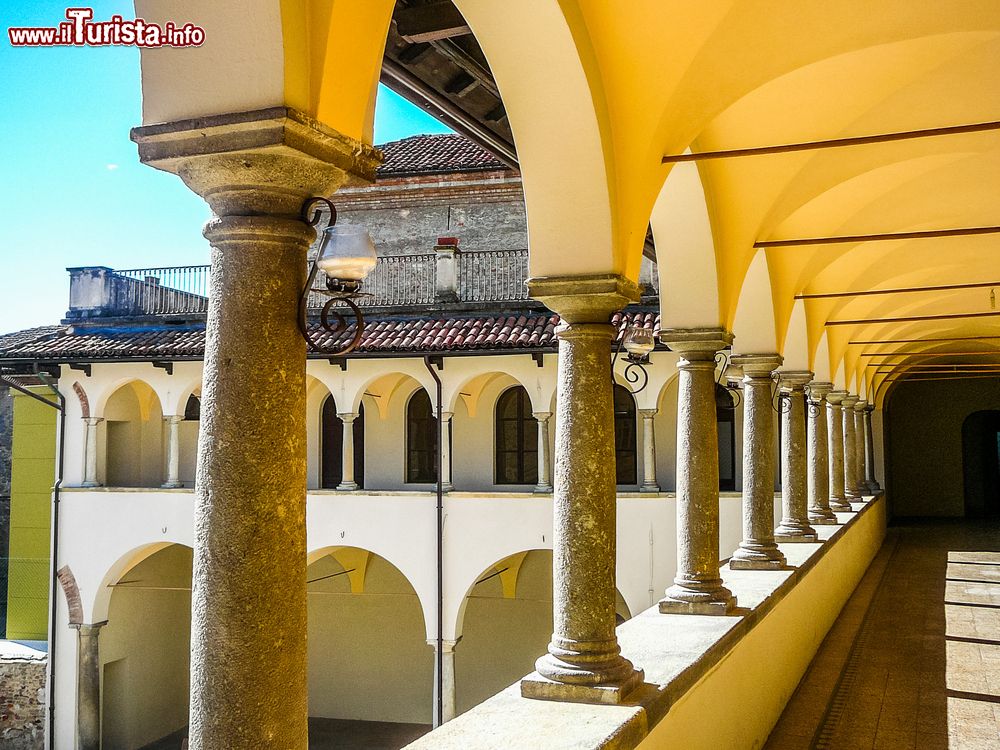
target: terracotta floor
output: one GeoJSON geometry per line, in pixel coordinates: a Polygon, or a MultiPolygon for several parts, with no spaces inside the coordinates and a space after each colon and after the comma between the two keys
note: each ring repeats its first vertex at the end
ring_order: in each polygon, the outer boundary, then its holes
{"type": "Polygon", "coordinates": [[[765,750],[883,750],[1000,750],[1000,521],[950,522],[913,522],[890,528],[886,544],[833,627],[766,744],[765,750]]]}

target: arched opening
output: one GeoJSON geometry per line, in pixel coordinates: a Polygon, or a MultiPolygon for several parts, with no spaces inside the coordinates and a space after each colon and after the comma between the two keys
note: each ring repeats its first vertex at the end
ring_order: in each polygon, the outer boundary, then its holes
{"type": "Polygon", "coordinates": [[[1000,410],[984,410],[972,413],[963,421],[962,430],[963,467],[965,512],[966,517],[1000,517],[1000,410]]]}
{"type": "Polygon", "coordinates": [[[118,581],[108,584],[111,588],[107,624],[101,629],[99,638],[102,675],[102,747],[108,750],[126,750],[145,747],[155,742],[164,747],[180,747],[188,722],[192,561],[192,549],[174,543],[152,554],[123,574],[118,581]]]}
{"type": "MultiPolygon", "coordinates": [[[[320,487],[326,489],[335,489],[341,484],[343,477],[343,453],[344,423],[338,414],[337,406],[334,398],[331,394],[323,402],[321,418],[321,480],[320,487]]],[[[358,409],[358,415],[353,424],[354,481],[360,489],[364,487],[365,438],[364,433],[364,407],[362,403],[358,409]]]]}
{"type": "MultiPolygon", "coordinates": [[[[456,694],[456,709],[458,713],[467,711],[516,681],[533,668],[534,661],[545,653],[552,634],[552,550],[530,550],[516,553],[496,563],[481,574],[468,592],[463,609],[461,628],[462,638],[455,648],[456,694]]],[[[630,612],[619,592],[616,596],[616,619],[619,624],[630,618],[630,612]]]]}
{"type": "Polygon", "coordinates": [[[616,485],[637,485],[637,429],[636,406],[632,394],[623,386],[615,384],[613,397],[615,433],[616,475],[616,485]]]}
{"type": "Polygon", "coordinates": [[[520,385],[506,389],[497,400],[495,410],[495,484],[538,484],[538,424],[533,415],[529,394],[520,385]]]}
{"type": "Polygon", "coordinates": [[[185,405],[183,416],[183,420],[178,427],[179,471],[179,479],[185,487],[193,487],[195,482],[196,474],[198,435],[200,427],[200,395],[196,393],[189,396],[185,405]]]}
{"type": "Polygon", "coordinates": [[[406,483],[432,483],[437,481],[437,473],[436,454],[438,442],[437,420],[430,398],[425,390],[419,388],[409,399],[406,409],[406,483]]]}
{"type": "Polygon", "coordinates": [[[736,435],[735,400],[729,391],[719,383],[715,384],[716,418],[718,433],[719,485],[720,491],[736,491],[736,435]]]}
{"type": "Polygon", "coordinates": [[[310,746],[322,747],[401,747],[431,729],[434,653],[427,643],[422,607],[413,586],[397,568],[381,556],[356,547],[337,547],[327,549],[307,567],[310,746]]]}
{"type": "Polygon", "coordinates": [[[131,381],[114,392],[108,400],[103,413],[105,485],[115,487],[158,487],[164,480],[163,434],[164,430],[160,400],[150,386],[141,381],[131,381]]]}

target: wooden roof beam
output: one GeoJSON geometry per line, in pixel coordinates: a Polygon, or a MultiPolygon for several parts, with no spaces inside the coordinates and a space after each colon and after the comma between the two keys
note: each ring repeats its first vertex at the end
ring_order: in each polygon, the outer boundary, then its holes
{"type": "Polygon", "coordinates": [[[399,35],[409,43],[425,43],[470,34],[471,30],[459,11],[450,0],[419,6],[414,6],[398,9],[394,15],[399,35]]]}

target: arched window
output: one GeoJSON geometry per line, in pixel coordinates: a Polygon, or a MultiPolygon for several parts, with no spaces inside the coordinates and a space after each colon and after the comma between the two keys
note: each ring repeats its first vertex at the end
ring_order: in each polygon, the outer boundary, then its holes
{"type": "Polygon", "coordinates": [[[495,484],[537,484],[538,479],[537,466],[538,423],[533,416],[529,396],[522,386],[514,386],[503,392],[497,401],[495,412],[495,484]]]}
{"type": "Polygon", "coordinates": [[[406,482],[411,483],[429,483],[437,481],[436,451],[438,442],[436,417],[429,396],[425,390],[420,389],[410,399],[407,406],[406,441],[407,450],[406,465],[406,482]]]}
{"type": "Polygon", "coordinates": [[[735,403],[731,394],[726,388],[717,383],[715,387],[716,411],[716,417],[718,433],[719,479],[719,491],[736,491],[736,472],[735,425],[735,403]]]}
{"type": "MultiPolygon", "coordinates": [[[[334,489],[343,481],[343,446],[344,424],[338,415],[336,403],[333,397],[329,395],[323,403],[321,419],[321,488],[334,489]]],[[[353,424],[354,458],[354,480],[360,489],[364,487],[364,408],[362,404],[359,408],[359,413],[353,424]]]]}
{"type": "Polygon", "coordinates": [[[200,398],[192,394],[188,399],[184,411],[184,421],[200,421],[200,398]]]}
{"type": "Polygon", "coordinates": [[[637,432],[636,409],[634,400],[629,390],[615,383],[613,396],[615,428],[616,480],[617,485],[632,485],[637,483],[637,432]]]}

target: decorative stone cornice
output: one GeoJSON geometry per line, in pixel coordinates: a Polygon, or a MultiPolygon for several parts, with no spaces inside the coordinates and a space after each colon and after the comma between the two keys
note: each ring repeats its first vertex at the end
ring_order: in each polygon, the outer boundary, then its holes
{"type": "Polygon", "coordinates": [[[640,299],[639,289],[636,283],[618,274],[597,274],[595,275],[534,277],[527,280],[529,295],[560,315],[565,323],[608,323],[612,313],[640,299]]]}
{"type": "Polygon", "coordinates": [[[202,196],[218,216],[267,214],[297,217],[304,198],[314,195],[329,195],[345,184],[371,182],[381,158],[380,152],[373,147],[339,133],[299,111],[284,107],[210,116],[134,128],[130,137],[138,144],[141,163],[176,174],[195,192],[202,196]]]}
{"type": "Polygon", "coordinates": [[[810,371],[787,370],[778,372],[778,379],[779,385],[782,390],[789,390],[800,389],[808,383],[812,381],[814,373],[810,371]]]}
{"type": "Polygon", "coordinates": [[[829,382],[819,381],[812,381],[808,386],[809,395],[811,399],[818,402],[823,400],[833,389],[833,384],[829,382]]]}

